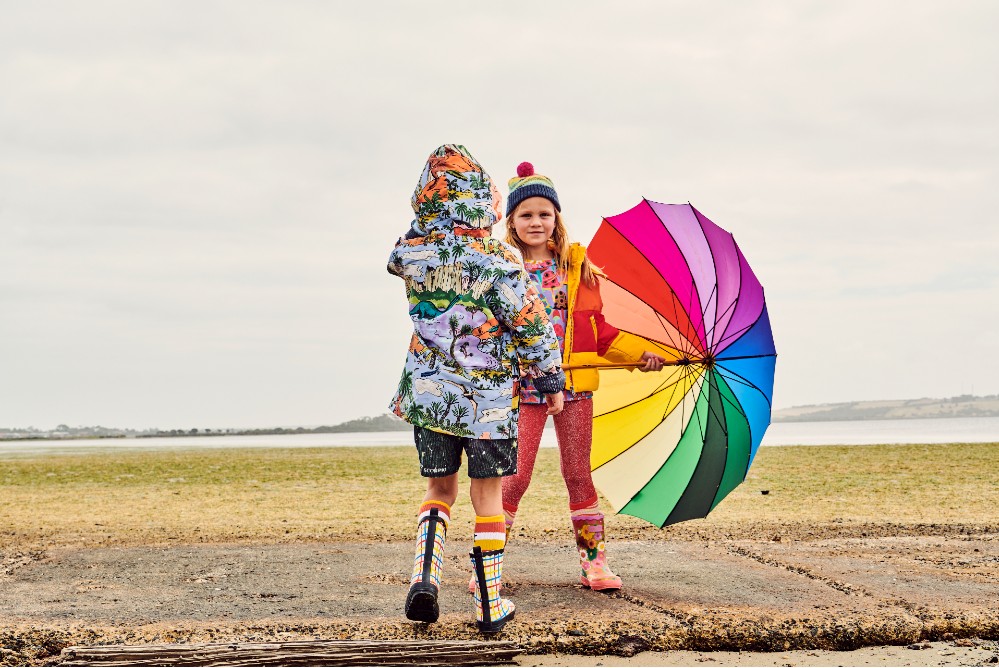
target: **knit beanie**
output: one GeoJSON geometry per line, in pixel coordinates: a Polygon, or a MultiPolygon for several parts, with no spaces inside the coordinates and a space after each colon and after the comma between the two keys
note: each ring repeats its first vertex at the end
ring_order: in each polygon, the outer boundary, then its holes
{"type": "Polygon", "coordinates": [[[551,201],[557,211],[561,211],[557,193],[552,182],[548,177],[535,173],[533,165],[528,162],[522,162],[517,168],[518,176],[510,179],[508,183],[509,193],[507,200],[507,206],[506,215],[509,216],[518,205],[527,198],[538,196],[543,197],[551,201]]]}

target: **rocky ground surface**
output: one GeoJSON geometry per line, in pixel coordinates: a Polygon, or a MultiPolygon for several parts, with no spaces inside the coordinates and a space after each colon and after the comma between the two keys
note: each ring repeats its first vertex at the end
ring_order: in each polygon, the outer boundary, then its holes
{"type": "MultiPolygon", "coordinates": [[[[626,581],[623,592],[594,593],[577,585],[574,547],[534,541],[511,542],[505,566],[506,593],[517,604],[517,617],[497,639],[516,641],[524,650],[521,663],[559,665],[620,665],[618,657],[635,657],[646,665],[669,665],[654,652],[722,665],[745,665],[723,652],[768,652],[767,658],[803,665],[865,665],[820,653],[876,646],[909,651],[896,663],[870,665],[979,665],[999,662],[995,641],[999,639],[999,532],[942,535],[870,536],[765,541],[717,539],[678,541],[619,540],[610,544],[612,564],[626,581]],[[809,664],[809,652],[827,662],[809,664]],[[919,664],[934,653],[940,661],[919,664]],[[551,663],[568,654],[568,664],[551,663]]],[[[412,554],[408,542],[383,542],[326,544],[214,544],[70,549],[0,554],[0,665],[58,664],[61,649],[73,645],[313,639],[478,639],[467,582],[470,573],[464,544],[448,545],[440,622],[429,626],[407,622],[402,614],[412,554]]]]}

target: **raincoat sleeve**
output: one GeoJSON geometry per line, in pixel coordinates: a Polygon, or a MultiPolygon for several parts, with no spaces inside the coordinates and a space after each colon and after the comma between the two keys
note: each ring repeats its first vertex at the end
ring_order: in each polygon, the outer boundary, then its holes
{"type": "Polygon", "coordinates": [[[387,269],[389,273],[401,277],[405,277],[405,272],[404,265],[401,254],[410,248],[413,243],[420,243],[412,240],[420,239],[426,235],[417,229],[417,220],[411,222],[406,234],[398,239],[387,263],[387,269]]]}
{"type": "Polygon", "coordinates": [[[389,258],[386,268],[389,274],[401,277],[403,276],[403,269],[402,264],[394,250],[389,258]]]}
{"type": "MultiPolygon", "coordinates": [[[[542,298],[528,280],[526,272],[521,267],[513,266],[494,282],[498,319],[511,333],[517,356],[527,372],[534,377],[541,379],[547,376],[563,376],[561,368],[561,352],[557,336],[548,318],[542,298]]],[[[548,394],[561,391],[562,387],[558,387],[548,394]]],[[[537,387],[550,385],[544,381],[537,387]]],[[[564,386],[564,376],[562,382],[557,384],[564,386]]]]}
{"type": "Polygon", "coordinates": [[[388,273],[400,277],[404,277],[405,273],[403,259],[400,254],[407,249],[405,241],[408,237],[400,237],[396,243],[390,255],[386,266],[388,273]]]}
{"type": "Polygon", "coordinates": [[[424,236],[417,228],[417,221],[415,220],[411,222],[409,230],[406,233],[402,239],[406,240],[414,239],[419,237],[424,236]]]}
{"type": "Polygon", "coordinates": [[[618,336],[608,348],[607,352],[601,356],[608,360],[620,364],[636,364],[641,361],[648,346],[643,343],[642,339],[626,332],[620,332],[618,336]]]}

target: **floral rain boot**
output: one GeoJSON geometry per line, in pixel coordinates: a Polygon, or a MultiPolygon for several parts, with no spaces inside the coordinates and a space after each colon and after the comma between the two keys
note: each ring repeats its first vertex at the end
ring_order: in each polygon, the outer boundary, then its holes
{"type": "Polygon", "coordinates": [[[606,561],[604,527],[604,515],[598,511],[592,514],[573,516],[572,522],[580,558],[581,570],[580,581],[582,585],[596,591],[621,589],[622,584],[621,578],[615,575],[608,567],[606,561]]]}
{"type": "Polygon", "coordinates": [[[474,594],[476,609],[476,626],[481,633],[497,633],[515,616],[515,607],[512,601],[500,597],[500,589],[502,572],[503,550],[484,551],[477,545],[469,554],[471,559],[476,587],[474,594]]]}
{"type": "Polygon", "coordinates": [[[405,604],[405,614],[408,619],[421,622],[436,622],[439,616],[438,594],[440,589],[447,521],[446,516],[441,516],[439,509],[435,507],[421,514],[418,526],[416,551],[410,589],[405,604]]]}

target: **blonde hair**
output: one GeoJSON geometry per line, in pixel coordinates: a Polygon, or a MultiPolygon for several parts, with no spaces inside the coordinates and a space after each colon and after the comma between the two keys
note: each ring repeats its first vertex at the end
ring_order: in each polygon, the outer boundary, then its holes
{"type": "MultiPolygon", "coordinates": [[[[555,224],[552,235],[548,241],[548,247],[555,257],[556,265],[560,272],[567,275],[569,270],[569,251],[570,243],[568,233],[560,211],[555,210],[555,224]]],[[[526,257],[528,248],[517,235],[513,222],[520,205],[507,214],[506,221],[506,242],[515,246],[520,250],[522,257],[526,257]]],[[[598,276],[605,276],[604,272],[592,263],[584,253],[581,269],[581,280],[591,286],[596,285],[598,276]]]]}

